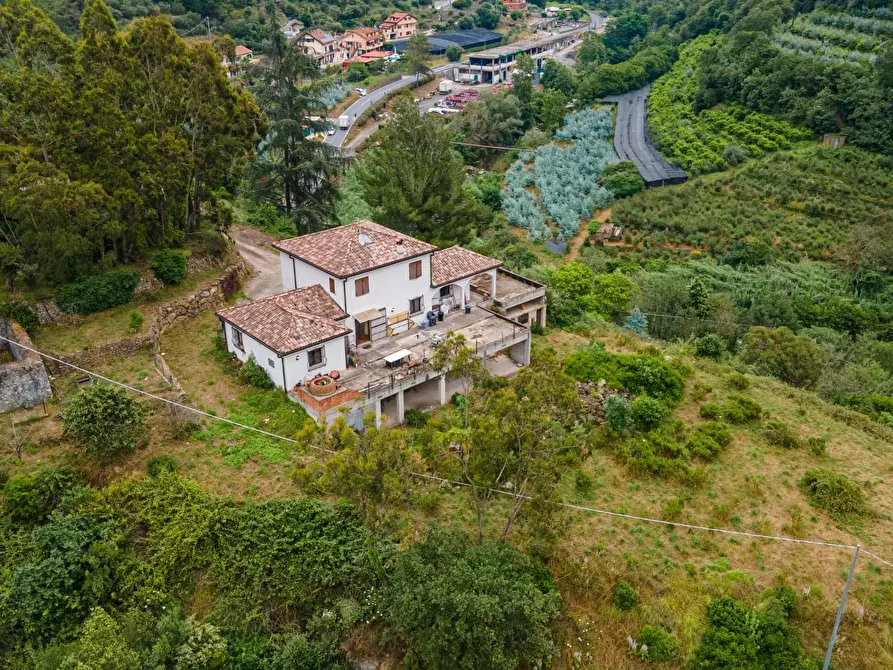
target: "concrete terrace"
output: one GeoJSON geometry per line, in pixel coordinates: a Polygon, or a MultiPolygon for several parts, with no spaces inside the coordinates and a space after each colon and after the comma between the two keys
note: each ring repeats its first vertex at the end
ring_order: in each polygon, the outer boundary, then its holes
{"type": "Polygon", "coordinates": [[[444,338],[447,332],[453,331],[464,336],[469,346],[482,355],[489,355],[515,343],[517,339],[528,336],[526,328],[480,307],[472,306],[470,313],[459,310],[447,314],[442,322],[431,328],[422,329],[415,327],[403,333],[359,347],[359,366],[344,371],[339,382],[346,389],[370,394],[425,375],[436,376],[425,362],[433,357],[436,338],[444,338]],[[412,353],[410,362],[417,364],[411,368],[406,364],[396,368],[388,368],[383,359],[387,356],[404,348],[412,353]]]}

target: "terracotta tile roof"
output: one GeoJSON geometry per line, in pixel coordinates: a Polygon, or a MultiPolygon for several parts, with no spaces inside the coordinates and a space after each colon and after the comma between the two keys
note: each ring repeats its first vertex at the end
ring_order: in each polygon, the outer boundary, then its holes
{"type": "Polygon", "coordinates": [[[397,24],[407,18],[412,19],[416,19],[412,15],[408,13],[396,12],[387,17],[382,23],[382,26],[386,26],[392,24],[397,24]]]}
{"type": "Polygon", "coordinates": [[[345,278],[391,264],[436,251],[437,247],[367,220],[360,220],[351,224],[274,243],[275,248],[340,278],[345,278]]]}
{"type": "Polygon", "coordinates": [[[484,256],[456,245],[436,252],[431,256],[431,287],[437,287],[489,270],[495,269],[501,265],[501,261],[484,256]]]}
{"type": "Polygon", "coordinates": [[[219,317],[279,354],[285,355],[351,332],[339,322],[348,316],[336,302],[318,285],[288,291],[258,300],[244,303],[216,312],[219,317]]]}
{"type": "Polygon", "coordinates": [[[334,41],[334,38],[320,29],[313,29],[308,32],[309,35],[318,42],[322,44],[326,44],[330,42],[334,41]]]}
{"type": "Polygon", "coordinates": [[[381,33],[378,29],[370,27],[360,27],[345,31],[345,34],[353,33],[359,35],[368,40],[373,39],[379,37],[383,37],[381,33]]]}
{"type": "Polygon", "coordinates": [[[380,50],[372,50],[363,55],[373,60],[378,59],[386,58],[392,54],[388,51],[380,50]]]}
{"type": "Polygon", "coordinates": [[[252,50],[242,45],[237,45],[235,48],[235,56],[242,56],[246,55],[253,54],[252,50]]]}

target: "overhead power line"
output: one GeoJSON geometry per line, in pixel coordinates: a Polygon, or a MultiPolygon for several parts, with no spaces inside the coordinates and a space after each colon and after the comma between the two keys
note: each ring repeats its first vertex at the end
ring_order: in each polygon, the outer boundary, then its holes
{"type": "MultiPolygon", "coordinates": [[[[124,383],[77,365],[0,335],[0,340],[34,353],[54,362],[129,391],[201,416],[208,419],[218,421],[271,438],[331,454],[339,452],[314,445],[304,443],[294,439],[218,416],[124,383]]],[[[773,541],[851,550],[857,546],[821,540],[814,540],[754,533],[729,529],[681,523],[622,513],[557,501],[549,501],[556,506],[610,517],[699,531],[773,541]]],[[[477,488],[474,484],[448,479],[425,473],[411,472],[410,475],[423,479],[468,488],[477,488]]],[[[517,497],[530,501],[535,500],[533,496],[521,495],[504,489],[486,488],[488,492],[506,496],[517,497]]],[[[891,567],[892,563],[862,548],[862,552],[891,567]]]]}

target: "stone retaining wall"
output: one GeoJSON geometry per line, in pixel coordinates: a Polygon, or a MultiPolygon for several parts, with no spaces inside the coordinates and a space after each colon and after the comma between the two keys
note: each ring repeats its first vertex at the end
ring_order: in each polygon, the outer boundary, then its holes
{"type": "MultiPolygon", "coordinates": [[[[9,351],[14,361],[0,365],[0,413],[21,407],[33,407],[43,402],[52,395],[52,391],[46,369],[39,355],[4,341],[0,341],[0,350],[9,351]]],[[[26,332],[16,323],[0,318],[0,334],[14,341],[30,347],[32,343],[26,332]]]]}
{"type": "MultiPolygon", "coordinates": [[[[157,354],[159,350],[159,337],[177,324],[195,317],[202,311],[222,306],[237,290],[245,273],[245,264],[241,261],[236,265],[230,266],[212,285],[180,299],[156,308],[149,317],[149,324],[147,334],[119,339],[83,349],[69,354],[51,354],[66,362],[89,369],[110,358],[127,356],[137,352],[151,350],[157,354]]],[[[47,368],[53,376],[68,374],[73,370],[53,361],[47,361],[47,368]]],[[[173,376],[169,369],[158,371],[166,378],[173,376]]],[[[172,386],[179,389],[179,384],[174,380],[172,386]]]]}

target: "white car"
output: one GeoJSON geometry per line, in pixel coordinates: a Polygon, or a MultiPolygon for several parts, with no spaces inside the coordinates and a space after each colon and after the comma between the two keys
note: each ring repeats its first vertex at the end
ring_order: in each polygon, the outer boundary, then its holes
{"type": "Polygon", "coordinates": [[[367,95],[366,89],[362,88],[356,88],[355,90],[360,97],[367,95]]]}
{"type": "Polygon", "coordinates": [[[336,128],[334,127],[330,127],[328,130],[328,135],[331,136],[335,135],[336,131],[336,128]]]}

